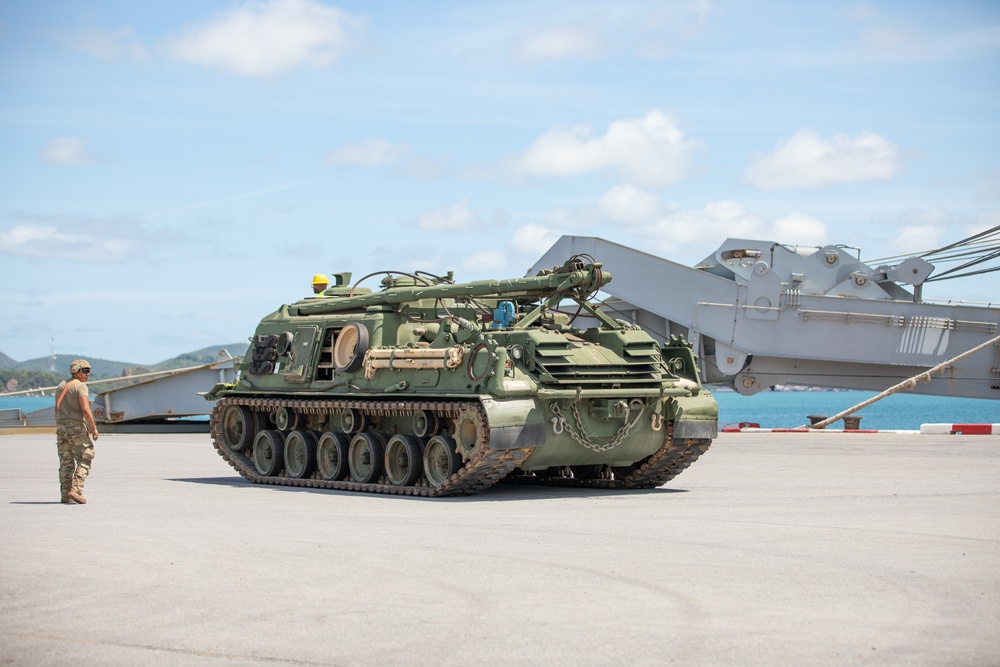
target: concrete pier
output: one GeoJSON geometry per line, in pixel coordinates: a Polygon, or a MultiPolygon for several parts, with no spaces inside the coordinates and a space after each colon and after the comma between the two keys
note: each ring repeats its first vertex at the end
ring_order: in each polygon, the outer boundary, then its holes
{"type": "Polygon", "coordinates": [[[994,436],[823,433],[723,433],[702,460],[663,488],[636,493],[502,485],[473,498],[430,500],[249,485],[223,462],[205,434],[101,436],[84,506],[60,505],[54,436],[42,434],[0,435],[0,664],[21,665],[566,665],[985,665],[1000,662],[1000,438],[994,436]]]}

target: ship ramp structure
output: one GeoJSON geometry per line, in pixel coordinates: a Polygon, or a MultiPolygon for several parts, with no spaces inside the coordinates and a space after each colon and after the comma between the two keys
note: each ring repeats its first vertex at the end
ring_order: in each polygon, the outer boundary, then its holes
{"type": "MultiPolygon", "coordinates": [[[[936,268],[927,257],[911,256],[887,265],[869,266],[842,246],[798,247],[770,241],[730,238],[700,264],[689,267],[596,237],[562,236],[528,272],[530,276],[570,255],[588,255],[599,260],[616,278],[604,288],[604,311],[641,327],[662,342],[680,334],[695,346],[704,383],[730,387],[747,396],[778,385],[792,385],[880,391],[925,372],[997,337],[1000,326],[1000,303],[924,302],[920,290],[936,268]]],[[[996,342],[968,355],[911,389],[930,395],[1000,399],[1000,349],[996,342]]]]}
{"type": "MultiPolygon", "coordinates": [[[[242,357],[232,358],[226,350],[221,350],[218,361],[202,365],[138,375],[87,382],[93,393],[92,410],[94,418],[102,432],[207,432],[209,427],[208,419],[201,419],[210,412],[214,402],[205,401],[204,395],[215,383],[236,381],[236,366],[242,357]]],[[[0,431],[42,427],[55,428],[54,408],[49,407],[27,413],[18,408],[0,409],[0,431]]],[[[4,396],[27,395],[54,395],[55,386],[43,389],[3,394],[4,396]]]]}

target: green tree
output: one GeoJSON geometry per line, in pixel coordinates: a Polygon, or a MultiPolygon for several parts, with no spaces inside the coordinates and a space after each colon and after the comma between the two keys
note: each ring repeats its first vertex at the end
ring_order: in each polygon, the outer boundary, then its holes
{"type": "Polygon", "coordinates": [[[22,391],[47,387],[53,387],[59,384],[64,378],[57,374],[43,371],[25,370],[0,369],[0,390],[5,392],[22,391]]]}

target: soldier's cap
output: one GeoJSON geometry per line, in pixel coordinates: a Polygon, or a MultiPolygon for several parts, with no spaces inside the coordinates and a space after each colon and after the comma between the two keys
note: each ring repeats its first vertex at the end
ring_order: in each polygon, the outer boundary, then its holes
{"type": "Polygon", "coordinates": [[[82,359],[78,359],[73,361],[70,365],[70,373],[72,374],[80,371],[85,368],[89,368],[91,364],[87,361],[82,359]]]}

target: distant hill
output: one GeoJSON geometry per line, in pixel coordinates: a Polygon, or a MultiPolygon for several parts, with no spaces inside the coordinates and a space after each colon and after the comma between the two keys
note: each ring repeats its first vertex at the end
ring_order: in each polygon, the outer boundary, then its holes
{"type": "Polygon", "coordinates": [[[56,386],[63,378],[56,374],[47,372],[4,369],[0,368],[0,392],[15,392],[56,386]]]}
{"type": "MultiPolygon", "coordinates": [[[[219,360],[219,352],[225,348],[232,357],[242,356],[248,347],[248,342],[241,342],[207,347],[163,361],[151,366],[139,364],[88,357],[78,354],[57,354],[55,360],[55,375],[63,379],[68,376],[68,369],[71,362],[78,358],[85,358],[90,362],[92,369],[91,380],[113,378],[150,372],[169,370],[212,363],[219,360]]],[[[29,371],[48,374],[51,360],[47,357],[18,362],[0,352],[0,370],[29,371]]]]}
{"type": "Polygon", "coordinates": [[[208,364],[220,360],[220,350],[226,350],[230,356],[236,357],[244,355],[248,347],[248,342],[243,342],[217,346],[211,346],[192,352],[187,353],[159,363],[149,368],[151,372],[155,371],[172,370],[178,368],[208,364]]]}
{"type": "MultiPolygon", "coordinates": [[[[92,371],[92,379],[99,379],[120,376],[124,368],[130,365],[124,362],[84,357],[79,354],[57,354],[55,358],[54,373],[64,379],[69,375],[69,366],[74,359],[85,358],[91,363],[92,371]]],[[[13,370],[42,372],[46,373],[50,372],[50,361],[49,356],[20,362],[14,362],[13,370]]]]}

